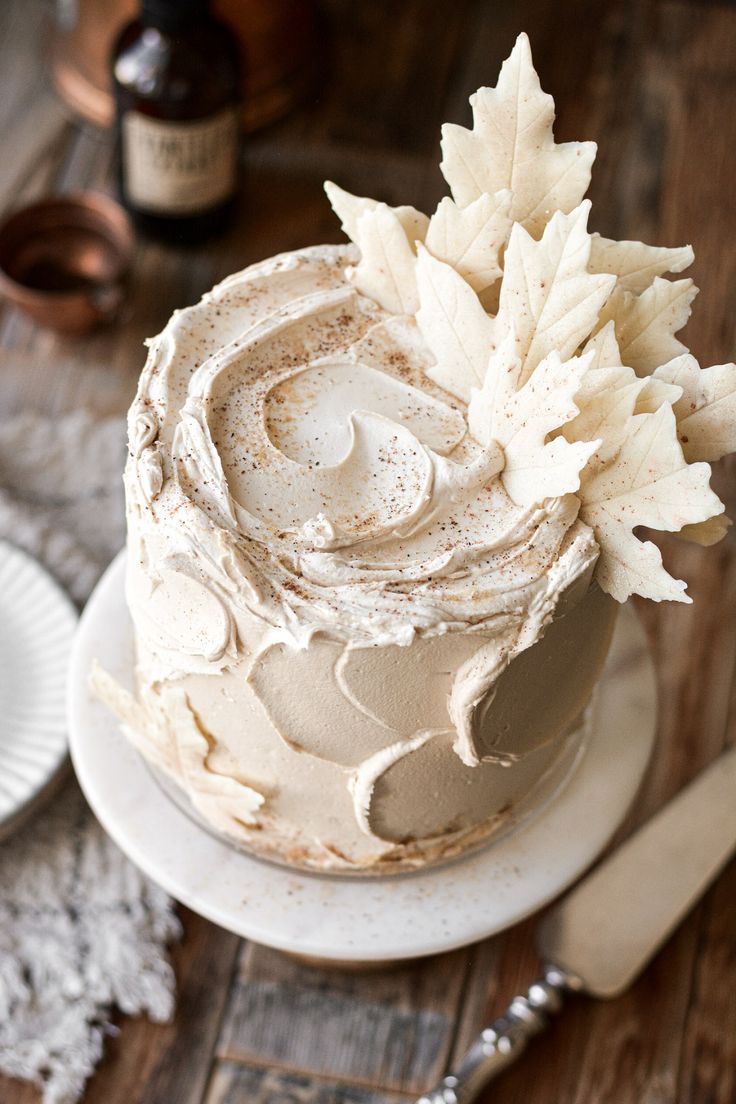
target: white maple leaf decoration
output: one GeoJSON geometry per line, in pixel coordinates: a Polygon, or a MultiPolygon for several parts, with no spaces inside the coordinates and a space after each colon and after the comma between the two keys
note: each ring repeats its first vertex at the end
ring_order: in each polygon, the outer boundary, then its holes
{"type": "Polygon", "coordinates": [[[691,304],[698,290],[690,279],[671,281],[656,276],[651,284],[638,296],[618,286],[601,314],[601,324],[613,319],[623,361],[641,375],[652,373],[659,366],[688,349],[674,336],[686,323],[691,313],[691,304]]]}
{"type": "Polygon", "coordinates": [[[580,493],[581,503],[580,517],[593,529],[601,549],[595,574],[602,588],[620,602],[635,593],[657,601],[668,599],[689,602],[684,581],[671,578],[663,566],[660,552],[652,542],[639,540],[633,533],[634,528],[642,525],[661,530],[677,531],[688,525],[696,525],[722,513],[723,505],[709,487],[710,467],[707,463],[687,464],[677,439],[675,419],[671,406],[665,405],[654,413],[634,416],[629,423],[630,429],[616,457],[602,470],[583,474],[580,493]]]}
{"type": "Polygon", "coordinates": [[[621,380],[618,368],[593,368],[587,373],[575,395],[575,402],[581,412],[559,431],[570,442],[598,439],[599,443],[592,455],[588,471],[600,468],[616,454],[625,440],[630,420],[635,411],[637,399],[643,384],[631,371],[632,379],[621,380]]]}
{"type": "Polygon", "coordinates": [[[554,349],[524,379],[513,324],[498,349],[492,350],[493,323],[485,313],[475,292],[453,268],[431,256],[425,248],[418,246],[417,280],[420,302],[417,320],[424,338],[437,361],[427,372],[434,381],[469,403],[468,422],[472,436],[488,449],[495,443],[502,445],[505,461],[501,477],[512,500],[522,506],[575,491],[579,488],[581,470],[601,441],[597,440],[568,442],[562,438],[547,440],[550,434],[580,413],[573,400],[592,359],[592,354],[564,362],[554,349]]]}
{"type": "Polygon", "coordinates": [[[414,314],[419,305],[416,283],[416,256],[396,215],[385,205],[380,205],[373,210],[366,211],[359,217],[357,234],[361,255],[358,265],[348,269],[346,274],[358,290],[394,314],[414,314]]]}
{"type": "Polygon", "coordinates": [[[677,422],[678,437],[686,459],[690,462],[699,461],[716,461],[728,453],[736,451],[736,364],[730,363],[701,368],[693,355],[684,354],[655,369],[654,379],[681,389],[681,397],[675,401],[673,408],[677,422]]]}
{"type": "Polygon", "coordinates": [[[347,276],[362,293],[372,298],[390,312],[398,314],[413,314],[418,308],[415,267],[416,263],[415,243],[423,238],[430,220],[415,208],[406,206],[393,208],[383,203],[364,197],[356,197],[330,182],[325,182],[325,189],[334,209],[341,219],[344,230],[360,249],[361,256],[358,265],[347,270],[347,276]]]}
{"type": "MultiPolygon", "coordinates": [[[[670,387],[680,393],[680,397],[673,400],[673,408],[677,424],[677,435],[687,462],[715,461],[727,454],[736,451],[736,365],[731,363],[702,368],[691,354],[685,354],[659,367],[648,381],[670,387]]],[[[697,525],[688,525],[677,534],[687,540],[704,545],[713,545],[725,536],[731,524],[730,519],[723,514],[697,525]]]]}
{"type": "Polygon", "coordinates": [[[588,340],[585,345],[585,351],[592,354],[591,368],[596,369],[602,368],[617,369],[623,374],[619,377],[624,382],[628,382],[630,369],[623,367],[618,342],[615,335],[615,329],[613,322],[609,322],[604,326],[595,332],[588,340]]]}
{"type": "Polygon", "coordinates": [[[650,286],[654,278],[668,272],[679,273],[692,264],[694,257],[692,246],[671,248],[651,246],[637,241],[615,241],[592,233],[589,269],[592,273],[613,273],[618,277],[617,286],[632,293],[640,293],[650,286]]]}
{"type": "Polygon", "coordinates": [[[510,497],[518,506],[530,506],[544,499],[560,496],[579,490],[581,470],[600,444],[599,440],[571,443],[560,437],[548,441],[548,435],[579,414],[574,397],[590,364],[591,356],[574,358],[564,363],[554,350],[538,365],[525,384],[517,390],[521,364],[515,348],[514,334],[512,329],[500,347],[491,357],[483,387],[473,392],[468,409],[469,429],[476,440],[488,447],[495,441],[502,446],[505,460],[501,478],[510,497]]]}
{"type": "Polygon", "coordinates": [[[496,345],[501,342],[512,325],[516,334],[517,350],[522,363],[520,384],[525,383],[534,369],[549,352],[557,351],[563,359],[569,358],[595,327],[601,310],[615,284],[615,275],[589,274],[590,237],[586,229],[590,203],[585,201],[570,214],[556,213],[549,222],[540,241],[536,241],[518,224],[514,226],[506,252],[498,315],[493,324],[496,345]]]}
{"type": "Polygon", "coordinates": [[[621,602],[634,592],[656,600],[688,601],[684,583],[667,574],[656,545],[634,535],[638,526],[666,530],[705,545],[721,539],[730,524],[709,484],[710,462],[736,449],[736,365],[701,368],[676,335],[687,321],[696,289],[690,279],[668,280],[663,275],[682,272],[693,261],[692,247],[665,248],[632,241],[615,241],[587,232],[590,203],[583,200],[596,150],[593,143],[554,144],[554,104],[539,86],[526,36],[520,35],[495,88],[481,88],[472,98],[473,130],[449,124],[443,128],[441,168],[453,194],[440,202],[431,220],[411,206],[394,207],[351,194],[328,182],[325,189],[344,229],[360,250],[360,261],[346,273],[358,289],[395,315],[415,315],[418,335],[428,350],[425,371],[434,382],[466,404],[469,432],[483,448],[488,478],[500,477],[511,500],[524,508],[571,492],[579,495],[581,519],[593,528],[600,550],[596,576],[603,589],[621,602]]]}
{"type": "Polygon", "coordinates": [[[639,380],[639,390],[634,413],[653,413],[665,402],[673,403],[681,396],[681,388],[673,386],[651,376],[637,377],[632,368],[623,365],[613,323],[609,321],[605,326],[591,337],[586,344],[583,351],[593,353],[592,369],[605,368],[609,369],[606,386],[617,388],[639,380]]]}
{"type": "Polygon", "coordinates": [[[677,399],[682,391],[678,388],[669,386],[651,377],[639,378],[632,368],[623,365],[612,321],[588,340],[583,350],[591,357],[591,368],[585,375],[574,399],[581,412],[559,432],[569,441],[586,441],[598,437],[601,443],[591,458],[588,473],[601,468],[618,452],[628,434],[630,418],[636,413],[653,412],[664,402],[677,399]]]}
{"type": "Polygon", "coordinates": [[[482,194],[467,207],[461,208],[447,196],[441,201],[430,221],[424,240],[427,248],[434,257],[451,265],[476,292],[481,292],[494,283],[502,273],[500,254],[508,239],[512,225],[510,214],[512,192],[503,189],[494,195],[482,194]]]}
{"type": "Polygon", "coordinates": [[[417,284],[420,306],[416,318],[423,337],[436,359],[436,365],[426,373],[443,388],[466,402],[470,399],[472,388],[483,384],[492,347],[492,321],[485,312],[475,292],[451,266],[432,257],[427,250],[419,245],[417,267],[417,284]]]}
{"type": "MultiPolygon", "coordinates": [[[[358,244],[358,221],[361,215],[367,211],[373,211],[382,206],[388,206],[370,198],[355,196],[330,181],[325,181],[324,188],[333,209],[340,219],[343,230],[351,240],[358,244]]],[[[412,206],[403,205],[388,208],[395,215],[405,232],[409,243],[424,240],[429,223],[428,217],[412,206]]]]}
{"type": "MultiPolygon", "coordinates": [[[[634,413],[653,413],[665,402],[672,404],[680,398],[683,389],[652,376],[637,377],[632,368],[623,365],[613,322],[610,321],[587,341],[583,351],[593,353],[591,369],[608,369],[606,386],[617,388],[639,380],[639,390],[634,413]]],[[[586,382],[591,377],[589,372],[586,382]]]]}
{"type": "Polygon", "coordinates": [[[677,401],[681,394],[681,388],[667,383],[652,375],[643,378],[639,377],[643,385],[638,396],[634,413],[653,413],[665,403],[672,405],[677,401]]]}
{"type": "Polygon", "coordinates": [[[553,211],[568,212],[577,207],[588,188],[596,147],[594,142],[556,144],[553,137],[554,103],[551,96],[543,92],[533,66],[528,36],[520,33],[510,56],[503,64],[496,88],[481,88],[470,98],[474,120],[472,131],[451,123],[442,127],[443,174],[459,207],[467,206],[484,193],[493,194],[507,187],[512,193],[511,218],[533,234],[538,236],[553,211]]]}

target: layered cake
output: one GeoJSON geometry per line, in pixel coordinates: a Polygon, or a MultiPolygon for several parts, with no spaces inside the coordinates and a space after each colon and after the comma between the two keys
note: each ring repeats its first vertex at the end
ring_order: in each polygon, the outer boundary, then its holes
{"type": "Polygon", "coordinates": [[[136,633],[136,693],[130,694],[97,668],[94,689],[117,712],[134,744],[209,826],[248,849],[299,866],[338,871],[393,871],[429,863],[476,845],[538,809],[573,770],[619,606],[630,594],[689,602],[684,583],[668,575],[656,545],[632,532],[643,525],[711,544],[726,532],[722,505],[709,486],[709,462],[734,447],[736,369],[730,364],[702,370],[677,338],[695,292],[691,280],[663,278],[691,263],[692,250],[613,241],[589,233],[586,193],[596,147],[591,142],[554,144],[552,100],[539,88],[526,37],[521,35],[494,88],[473,95],[474,129],[444,126],[442,170],[451,191],[432,215],[359,197],[328,183],[326,192],[352,244],[306,248],[261,262],[225,280],[194,306],[177,313],[153,341],[129,417],[127,598],[136,633]]]}

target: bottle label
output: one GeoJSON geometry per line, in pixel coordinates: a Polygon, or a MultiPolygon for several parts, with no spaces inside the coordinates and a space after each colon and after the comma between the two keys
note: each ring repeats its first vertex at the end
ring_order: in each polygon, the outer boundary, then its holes
{"type": "Polygon", "coordinates": [[[129,202],[135,207],[160,215],[185,216],[199,214],[227,200],[235,190],[238,128],[237,110],[233,107],[202,120],[190,122],[162,121],[134,111],[125,112],[122,121],[122,156],[125,191],[129,202]]]}

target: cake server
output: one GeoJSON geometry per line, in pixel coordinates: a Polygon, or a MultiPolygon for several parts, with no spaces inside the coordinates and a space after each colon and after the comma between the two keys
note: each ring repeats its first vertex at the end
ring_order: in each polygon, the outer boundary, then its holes
{"type": "Polygon", "coordinates": [[[417,1104],[468,1104],[485,1084],[519,1057],[530,1039],[547,1026],[550,1015],[559,1011],[566,992],[583,992],[599,998],[614,998],[629,986],[699,898],[736,849],[736,746],[723,754],[621,846],[545,916],[537,932],[537,945],[545,965],[542,977],[531,985],[525,995],[514,997],[504,1015],[482,1031],[454,1073],[445,1077],[439,1086],[422,1097],[417,1104]]]}

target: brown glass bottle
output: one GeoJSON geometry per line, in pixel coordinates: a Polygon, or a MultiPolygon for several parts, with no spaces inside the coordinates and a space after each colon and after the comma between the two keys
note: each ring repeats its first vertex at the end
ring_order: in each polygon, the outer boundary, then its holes
{"type": "Polygon", "coordinates": [[[237,186],[237,163],[240,62],[236,41],[228,28],[211,14],[208,0],[142,0],[139,17],[123,27],[112,53],[112,73],[115,96],[118,155],[118,183],[121,199],[140,229],[151,236],[182,243],[198,241],[223,229],[232,213],[237,186]]]}

